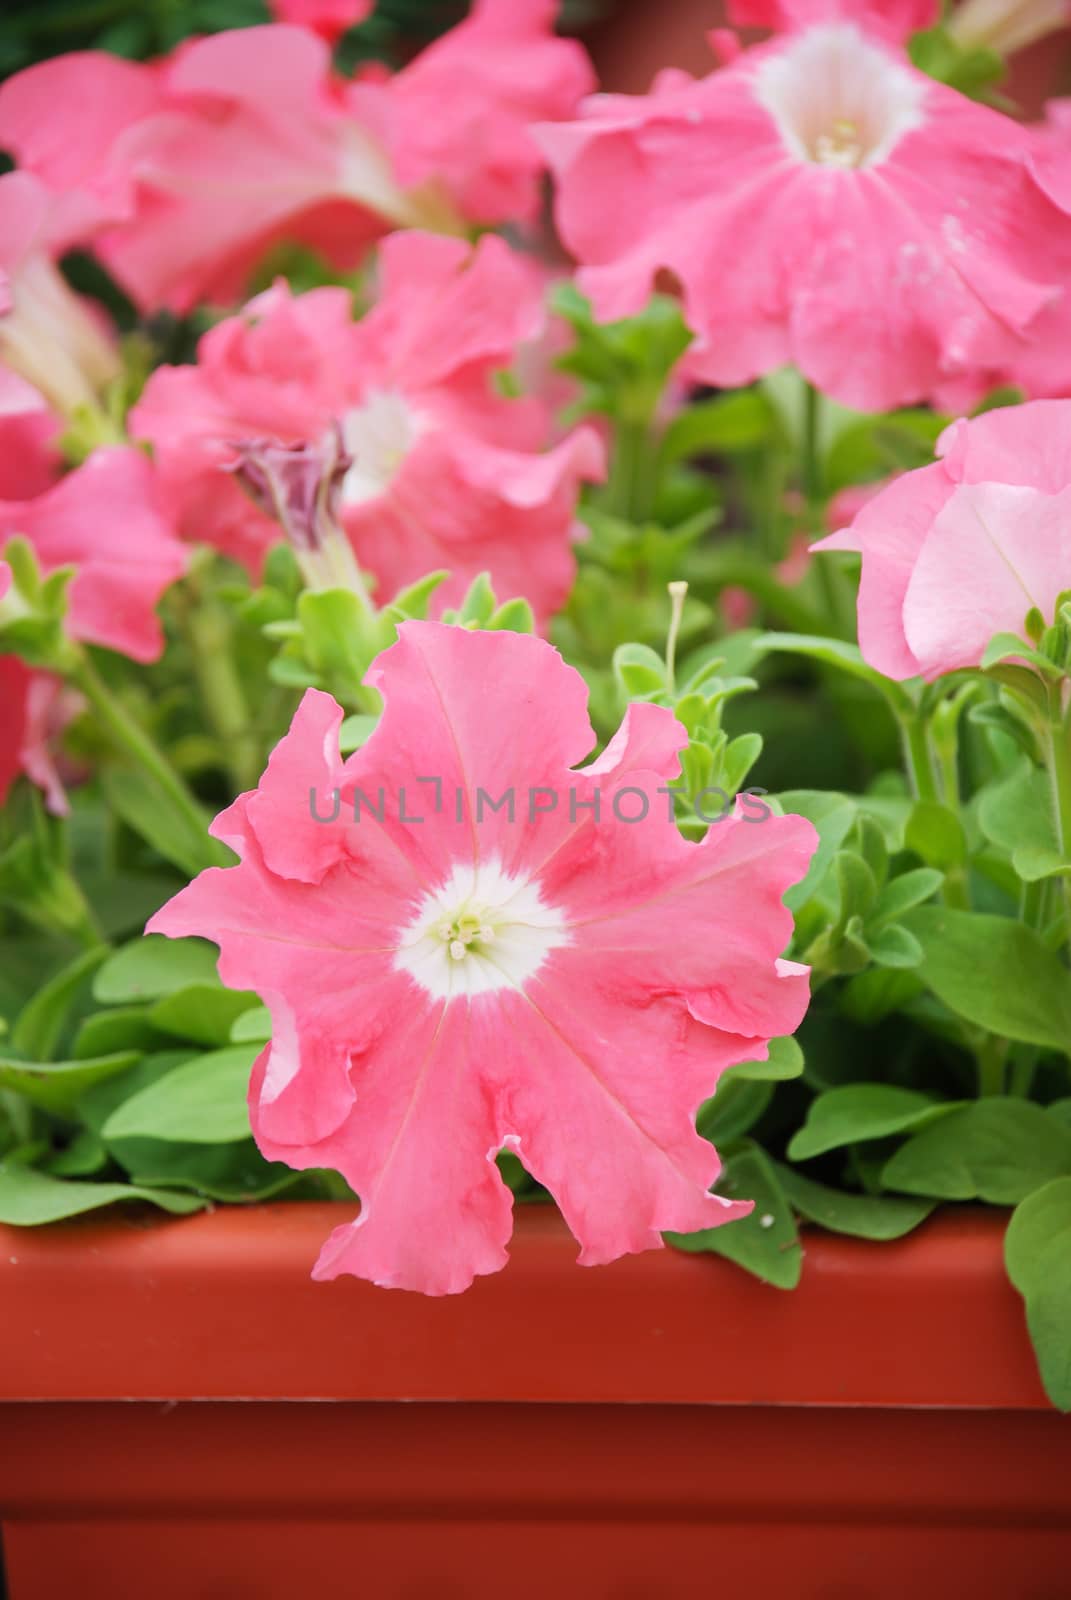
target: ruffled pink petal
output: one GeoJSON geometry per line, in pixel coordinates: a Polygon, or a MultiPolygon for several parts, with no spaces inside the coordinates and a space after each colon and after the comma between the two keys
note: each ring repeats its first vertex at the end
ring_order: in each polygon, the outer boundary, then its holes
{"type": "Polygon", "coordinates": [[[1025,636],[1026,612],[1036,607],[1047,621],[1054,620],[1056,599],[1067,587],[1071,563],[1071,485],[1056,494],[1045,494],[1031,488],[989,482],[959,486],[938,514],[915,563],[903,605],[904,631],[924,675],[931,678],[981,661],[991,637],[1003,631],[1025,636]]]}
{"type": "Polygon", "coordinates": [[[850,527],[819,541],[813,549],[861,550],[863,561],[858,603],[859,641],[867,662],[892,679],[905,679],[919,674],[920,667],[904,632],[903,608],[914,566],[933,521],[953,491],[953,482],[940,462],[895,479],[863,505],[850,527]]]}
{"type": "Polygon", "coordinates": [[[20,533],[28,538],[46,572],[72,563],[77,569],[70,588],[69,626],[75,637],[111,648],[142,661],[155,660],[164,644],[155,606],[162,592],[186,570],[187,552],[175,536],[158,502],[152,466],[141,451],[123,446],[96,450],[87,463],[32,501],[0,504],[0,539],[20,533]]]}
{"type": "Polygon", "coordinates": [[[524,993],[503,996],[498,1016],[489,1008],[473,1016],[473,1047],[485,1055],[498,1084],[504,1126],[516,1134],[515,1150],[529,1171],[551,1191],[581,1248],[579,1262],[592,1267],[626,1254],[662,1246],[662,1230],[696,1231],[747,1213],[750,1203],[731,1203],[707,1192],[721,1168],[713,1147],[695,1133],[694,1112],[714,1088],[721,1071],[739,1058],[737,1040],[730,1041],[693,1021],[683,1007],[669,999],[653,1005],[649,996],[619,983],[604,961],[571,951],[556,953],[524,993]]]}
{"type": "Polygon", "coordinates": [[[555,0],[477,0],[469,17],[423,52],[390,84],[391,147],[396,173],[407,188],[434,181],[444,187],[467,218],[485,224],[528,219],[537,213],[544,158],[529,130],[531,123],[571,116],[581,98],[595,87],[588,55],[577,42],[554,36],[555,0]]]}

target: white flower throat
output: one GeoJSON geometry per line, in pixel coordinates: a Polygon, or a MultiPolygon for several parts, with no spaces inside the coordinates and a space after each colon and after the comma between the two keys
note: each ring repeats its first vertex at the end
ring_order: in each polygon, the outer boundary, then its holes
{"type": "Polygon", "coordinates": [[[537,883],[507,873],[496,860],[478,864],[457,864],[442,885],[426,894],[410,924],[403,930],[395,956],[395,966],[409,973],[434,999],[445,999],[489,993],[502,988],[519,988],[536,973],[552,950],[570,942],[562,912],[544,901],[537,883]]]}
{"type": "Polygon", "coordinates": [[[352,504],[378,497],[385,492],[422,431],[422,422],[401,394],[389,390],[375,390],[368,395],[363,405],[349,412],[342,420],[343,443],[354,461],[343,482],[342,495],[344,503],[352,504]]]}
{"type": "Polygon", "coordinates": [[[887,159],[902,136],[923,123],[924,83],[877,44],[870,41],[851,23],[828,23],[810,28],[763,62],[755,75],[755,95],[774,121],[788,150],[800,161],[833,168],[854,169],[873,167],[887,159]]]}

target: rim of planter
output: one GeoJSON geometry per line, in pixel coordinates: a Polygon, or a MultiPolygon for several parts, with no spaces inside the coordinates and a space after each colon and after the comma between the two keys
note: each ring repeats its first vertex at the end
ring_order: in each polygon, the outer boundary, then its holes
{"type": "Polygon", "coordinates": [[[460,1296],[432,1299],[347,1278],[316,1284],[308,1275],[324,1237],[354,1210],[341,1204],[275,1203],[160,1219],[129,1211],[28,1229],[0,1227],[0,1399],[289,1399],[598,1402],[1049,1408],[1035,1370],[1020,1299],[1007,1280],[1002,1261],[1003,1216],[979,1209],[947,1207],[901,1241],[874,1243],[806,1229],[803,1279],[795,1291],[773,1289],[721,1257],[655,1250],[595,1269],[577,1268],[575,1243],[552,1206],[518,1207],[509,1265],[460,1296]]]}

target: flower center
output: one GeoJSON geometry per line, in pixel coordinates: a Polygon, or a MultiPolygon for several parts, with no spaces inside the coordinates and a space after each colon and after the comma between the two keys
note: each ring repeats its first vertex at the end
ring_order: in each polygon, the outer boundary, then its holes
{"type": "Polygon", "coordinates": [[[395,966],[408,973],[437,1000],[476,995],[504,988],[520,988],[541,966],[551,951],[570,940],[561,911],[545,902],[536,883],[508,874],[497,861],[489,861],[476,866],[457,864],[443,884],[425,896],[414,918],[402,932],[395,956],[395,966]]]}
{"type": "Polygon", "coordinates": [[[755,76],[755,95],[774,121],[786,146],[799,161],[846,170],[869,167],[885,161],[903,135],[922,124],[925,84],[873,42],[867,40],[854,25],[833,23],[809,29],[762,63],[755,76]]]}
{"type": "Polygon", "coordinates": [[[421,421],[399,393],[381,390],[372,392],[362,406],[349,412],[342,421],[343,444],[355,461],[343,481],[342,502],[351,504],[377,497],[385,492],[420,434],[421,421]]]}

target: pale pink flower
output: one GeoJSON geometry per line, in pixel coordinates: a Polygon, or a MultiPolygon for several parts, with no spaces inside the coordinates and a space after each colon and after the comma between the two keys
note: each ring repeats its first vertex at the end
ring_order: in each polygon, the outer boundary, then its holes
{"type": "Polygon", "coordinates": [[[987,49],[1008,56],[1071,24],[1071,5],[1068,0],[963,0],[951,10],[947,23],[948,32],[957,43],[966,49],[987,49]]]}
{"type": "Polygon", "coordinates": [[[197,365],[155,372],[130,420],[134,433],[149,439],[187,536],[206,540],[253,565],[279,532],[219,470],[235,461],[238,441],[271,435],[289,446],[322,439],[337,423],[353,463],[341,485],[340,513],[361,566],[377,579],[379,601],[434,569],[452,574],[435,596],[438,607],[454,604],[477,573],[487,570],[500,599],[524,594],[542,618],[564,600],[575,570],[571,544],[579,482],[602,475],[602,450],[591,429],[578,429],[543,454],[538,451],[549,430],[544,406],[529,400],[507,400],[494,391],[494,372],[508,365],[518,343],[533,336],[543,320],[536,279],[501,239],[487,235],[476,248],[439,236],[402,232],[382,243],[379,302],[356,324],[347,293],[327,288],[293,298],[282,283],[203,337],[197,365]]]}
{"type": "Polygon", "coordinates": [[[139,115],[102,114],[116,71],[110,58],[93,52],[40,64],[15,78],[0,95],[0,145],[52,187],[100,197],[116,223],[95,238],[95,248],[137,302],[185,310],[200,300],[232,301],[240,296],[256,263],[281,239],[323,251],[337,268],[355,266],[371,242],[394,227],[427,227],[460,234],[468,221],[491,224],[535,214],[544,162],[527,123],[571,114],[592,80],[582,48],[553,34],[551,0],[483,0],[473,15],[394,76],[372,67],[349,85],[332,73],[328,42],[309,29],[280,23],[229,31],[184,43],[164,62],[142,67],[124,64],[139,115]],[[85,160],[66,154],[85,137],[85,160]]]}
{"type": "Polygon", "coordinates": [[[165,588],[184,572],[188,553],[173,531],[161,507],[151,464],[141,451],[124,446],[96,450],[86,463],[33,500],[0,502],[0,548],[15,535],[27,538],[44,573],[69,565],[77,568],[70,586],[67,626],[72,637],[116,650],[142,662],[157,658],[164,642],[154,607],[165,588]]]}
{"type": "Polygon", "coordinates": [[[1041,400],[954,422],[937,441],[938,462],[895,478],[860,509],[851,526],[821,541],[815,549],[861,550],[863,558],[859,603],[859,644],[868,663],[890,678],[937,677],[954,669],[979,665],[993,636],[1004,631],[1026,639],[1025,618],[1033,607],[1052,623],[1057,597],[1071,586],[1071,401],[1041,400]]]}
{"type": "Polygon", "coordinates": [[[1015,122],[918,73],[901,53],[849,22],[830,22],[793,32],[741,54],[736,62],[691,85],[664,86],[648,97],[599,96],[585,103],[583,120],[539,132],[560,179],[557,209],[563,237],[584,264],[579,281],[604,319],[626,316],[643,306],[661,270],[680,283],[686,318],[698,337],[690,367],[718,385],[735,386],[790,362],[826,393],[859,410],[881,410],[925,399],[947,377],[1009,360],[1039,312],[1059,298],[1071,258],[1071,222],[1045,193],[1030,171],[1031,136],[1015,122]]]}
{"type": "Polygon", "coordinates": [[[101,392],[121,371],[118,351],[100,313],[68,288],[54,261],[68,243],[62,209],[47,189],[28,173],[12,172],[0,177],[0,360],[39,392],[53,409],[68,417],[87,407],[97,407],[101,392]]]}
{"type": "Polygon", "coordinates": [[[366,18],[374,8],[374,0],[271,0],[271,11],[276,21],[307,27],[332,43],[349,29],[366,18]]]}
{"type": "Polygon", "coordinates": [[[258,989],[273,1014],[273,1041],[255,1066],[250,1101],[253,1134],[269,1159],[340,1170],[361,1198],[361,1216],[329,1237],[313,1275],[355,1274],[389,1286],[452,1294],[505,1264],[512,1200],[493,1163],[508,1145],[556,1198],[589,1266],[661,1244],[661,1230],[692,1231],[740,1216],[748,1207],[709,1194],[719,1160],[694,1129],[695,1111],[732,1062],[764,1057],[768,1038],[794,1030],[808,1003],[807,969],[778,959],[793,926],[780,897],[804,873],[816,835],[800,817],[721,821],[700,845],[684,841],[669,816],[665,789],[687,735],[667,708],[634,704],[602,757],[576,771],[594,743],[583,680],[546,643],[530,637],[408,622],[368,676],[387,701],[381,724],[363,749],[343,763],[337,750],[342,711],[329,696],[310,690],[255,793],[243,795],[212,826],[242,857],[240,867],[205,872],[152,919],[153,931],[215,939],[225,983],[258,989]],[[329,815],[331,790],[341,791],[341,820],[314,821],[309,790],[329,815]],[[358,789],[383,813],[351,821],[358,789]]]}

